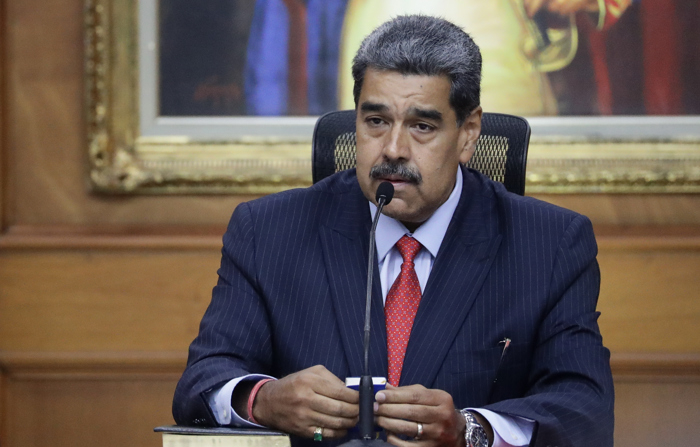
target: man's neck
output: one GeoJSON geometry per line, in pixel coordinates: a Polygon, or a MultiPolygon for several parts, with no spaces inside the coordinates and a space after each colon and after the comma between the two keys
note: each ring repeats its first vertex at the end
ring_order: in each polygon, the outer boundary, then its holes
{"type": "Polygon", "coordinates": [[[413,222],[399,221],[412,233],[413,233],[421,226],[423,222],[417,223],[413,222]]]}
{"type": "MultiPolygon", "coordinates": [[[[432,255],[436,256],[458,204],[461,196],[463,181],[461,169],[457,174],[455,187],[445,203],[427,220],[419,225],[401,222],[384,215],[380,217],[377,229],[377,253],[380,258],[384,257],[403,234],[411,233],[426,248],[430,251],[432,255]]],[[[372,217],[376,211],[376,207],[370,201],[370,209],[372,217]]]]}

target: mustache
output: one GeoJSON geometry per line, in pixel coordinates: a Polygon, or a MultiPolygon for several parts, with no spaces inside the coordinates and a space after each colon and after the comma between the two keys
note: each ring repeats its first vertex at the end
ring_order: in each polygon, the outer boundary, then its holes
{"type": "Polygon", "coordinates": [[[372,179],[380,179],[389,176],[396,176],[407,182],[419,184],[422,182],[422,176],[418,170],[403,163],[391,162],[384,162],[371,168],[369,174],[372,179]]]}

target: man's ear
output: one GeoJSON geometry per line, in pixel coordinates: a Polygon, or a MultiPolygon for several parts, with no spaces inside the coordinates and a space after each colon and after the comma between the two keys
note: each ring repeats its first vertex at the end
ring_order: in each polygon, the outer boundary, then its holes
{"type": "Polygon", "coordinates": [[[460,163],[466,164],[470,160],[474,153],[476,148],[476,143],[480,135],[481,129],[482,110],[481,106],[477,106],[466,118],[460,129],[460,139],[459,144],[462,149],[459,156],[460,163]]]}

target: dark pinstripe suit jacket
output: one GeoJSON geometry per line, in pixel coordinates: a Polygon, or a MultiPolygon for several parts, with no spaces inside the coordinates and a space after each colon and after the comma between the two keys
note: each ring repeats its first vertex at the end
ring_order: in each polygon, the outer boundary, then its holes
{"type": "MultiPolygon", "coordinates": [[[[502,186],[471,170],[465,170],[462,196],[438,254],[420,304],[406,354],[400,385],[418,384],[449,391],[457,407],[482,407],[538,421],[533,446],[612,446],[614,391],[607,349],[603,347],[595,310],[599,287],[597,249],[590,221],[586,217],[534,199],[510,194],[502,186]],[[498,342],[507,337],[513,341],[502,360],[503,345],[498,342]]],[[[174,393],[173,413],[178,425],[217,425],[204,397],[207,391],[235,377],[256,371],[278,377],[321,363],[341,379],[362,374],[362,334],[370,220],[369,207],[360,190],[354,170],[336,174],[308,189],[287,191],[242,204],[234,212],[225,236],[219,279],[197,336],[190,347],[188,365],[174,393]]],[[[370,363],[373,376],[387,376],[386,335],[378,273],[375,267],[370,363]]],[[[293,437],[293,445],[320,445],[293,437]]]]}

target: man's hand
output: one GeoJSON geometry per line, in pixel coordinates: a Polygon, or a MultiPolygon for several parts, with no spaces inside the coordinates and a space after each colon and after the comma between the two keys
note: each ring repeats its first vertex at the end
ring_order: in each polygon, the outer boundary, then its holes
{"type": "Polygon", "coordinates": [[[387,431],[387,442],[401,447],[420,446],[465,446],[464,432],[466,423],[463,416],[456,411],[451,395],[444,391],[440,390],[427,389],[420,385],[414,385],[403,387],[394,387],[388,384],[386,390],[380,391],[376,394],[375,414],[377,423],[387,431]],[[418,441],[404,441],[396,435],[403,435],[410,438],[415,438],[418,433],[418,423],[422,423],[423,431],[418,441]]]}
{"type": "Polygon", "coordinates": [[[253,415],[261,425],[288,433],[308,438],[313,437],[315,428],[321,427],[323,438],[334,438],[344,436],[349,428],[357,425],[359,413],[359,393],[346,387],[344,383],[324,367],[318,365],[290,375],[279,380],[265,383],[258,392],[253,408],[253,415]]]}
{"type": "Polygon", "coordinates": [[[598,0],[524,0],[525,9],[529,17],[533,17],[541,8],[546,7],[547,10],[551,12],[566,16],[580,11],[597,12],[599,8],[598,0]]]}

